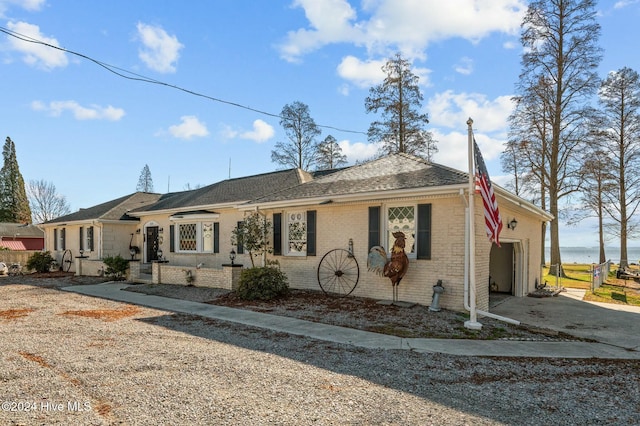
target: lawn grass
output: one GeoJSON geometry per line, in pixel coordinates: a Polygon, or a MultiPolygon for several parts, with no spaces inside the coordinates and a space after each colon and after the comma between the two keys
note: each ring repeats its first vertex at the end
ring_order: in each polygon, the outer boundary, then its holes
{"type": "Polygon", "coordinates": [[[591,293],[591,280],[592,274],[591,270],[594,265],[588,264],[565,264],[563,268],[566,276],[561,278],[556,281],[556,277],[549,274],[549,266],[543,267],[542,278],[544,283],[546,280],[548,286],[555,287],[557,282],[560,287],[569,288],[574,288],[586,290],[584,300],[608,303],[623,304],[635,306],[640,306],[640,290],[627,287],[625,281],[616,279],[616,275],[617,265],[612,265],[610,272],[604,284],[591,293]]]}

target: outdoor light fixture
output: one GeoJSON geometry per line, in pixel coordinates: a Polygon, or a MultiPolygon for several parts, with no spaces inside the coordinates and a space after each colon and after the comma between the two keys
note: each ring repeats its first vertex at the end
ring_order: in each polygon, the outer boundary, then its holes
{"type": "Polygon", "coordinates": [[[350,238],[348,244],[348,248],[349,256],[352,257],[353,257],[354,253],[354,245],[353,240],[354,239],[350,238]]]}
{"type": "Polygon", "coordinates": [[[509,222],[507,223],[507,227],[512,230],[516,230],[515,229],[518,223],[516,219],[514,218],[509,222]]]}
{"type": "Polygon", "coordinates": [[[80,257],[84,257],[84,251],[81,247],[81,249],[79,249],[80,257]]]}
{"type": "Polygon", "coordinates": [[[137,252],[133,247],[131,249],[130,247],[131,260],[134,260],[135,256],[137,252]]]}
{"type": "Polygon", "coordinates": [[[235,250],[232,249],[230,252],[229,256],[231,261],[231,265],[234,265],[234,261],[236,257],[236,253],[235,250]]]}

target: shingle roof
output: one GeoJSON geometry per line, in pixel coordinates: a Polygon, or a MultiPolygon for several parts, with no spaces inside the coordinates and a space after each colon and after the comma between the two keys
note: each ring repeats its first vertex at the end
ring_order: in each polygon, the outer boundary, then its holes
{"type": "Polygon", "coordinates": [[[44,233],[41,229],[34,225],[30,224],[12,223],[5,222],[0,224],[0,237],[4,236],[9,237],[19,236],[23,238],[44,238],[44,233]]]}
{"type": "Polygon", "coordinates": [[[281,171],[225,180],[199,189],[164,195],[157,203],[137,210],[136,213],[197,207],[243,202],[261,197],[272,192],[293,187],[311,179],[311,175],[298,169],[291,169],[281,171]]]}
{"type": "Polygon", "coordinates": [[[137,192],[132,194],[94,206],[89,208],[81,209],[79,211],[47,221],[45,224],[54,223],[79,221],[94,220],[139,220],[126,214],[130,211],[152,204],[162,196],[158,194],[141,192],[137,192]]]}
{"type": "Polygon", "coordinates": [[[363,164],[340,170],[328,175],[283,191],[279,191],[254,200],[250,204],[328,196],[354,195],[361,193],[435,187],[451,185],[459,185],[468,182],[468,174],[448,167],[432,163],[418,157],[406,154],[393,154],[363,164]]]}

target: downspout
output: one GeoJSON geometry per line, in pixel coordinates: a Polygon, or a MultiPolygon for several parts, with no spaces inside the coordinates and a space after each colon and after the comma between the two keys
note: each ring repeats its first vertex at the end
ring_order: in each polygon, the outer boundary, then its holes
{"type": "MultiPolygon", "coordinates": [[[[471,311],[469,300],[469,254],[470,250],[469,239],[469,211],[467,199],[464,195],[464,190],[460,188],[459,194],[465,205],[465,242],[464,265],[464,293],[463,299],[465,311],[471,311]]],[[[520,321],[513,319],[488,312],[486,312],[476,309],[476,313],[483,316],[492,318],[515,325],[520,325],[520,321]]]]}

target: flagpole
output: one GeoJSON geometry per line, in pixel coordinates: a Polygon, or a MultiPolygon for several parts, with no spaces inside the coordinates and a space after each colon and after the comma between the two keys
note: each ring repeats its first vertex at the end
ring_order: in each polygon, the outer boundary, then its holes
{"type": "Polygon", "coordinates": [[[470,319],[464,323],[464,327],[475,330],[481,330],[482,324],[477,321],[476,302],[476,285],[475,262],[475,253],[476,249],[475,240],[475,216],[474,209],[475,187],[475,172],[474,161],[473,132],[472,127],[473,121],[470,117],[467,122],[468,128],[468,154],[469,176],[469,197],[468,204],[469,226],[468,231],[469,251],[468,255],[469,263],[469,301],[470,319]]]}

